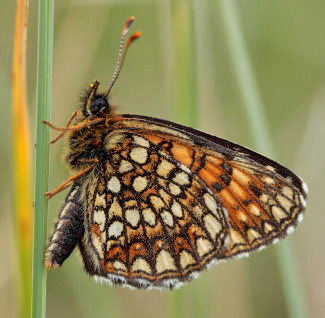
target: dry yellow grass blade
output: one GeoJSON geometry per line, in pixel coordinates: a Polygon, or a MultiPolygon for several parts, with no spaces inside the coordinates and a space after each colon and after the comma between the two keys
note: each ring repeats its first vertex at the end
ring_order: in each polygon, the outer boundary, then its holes
{"type": "Polygon", "coordinates": [[[30,317],[31,309],[32,264],[32,244],[33,222],[32,195],[32,177],[31,148],[30,131],[28,123],[27,94],[26,85],[26,47],[29,4],[29,0],[18,0],[16,12],[16,26],[14,47],[13,70],[13,102],[12,106],[13,122],[13,146],[15,162],[14,161],[15,183],[15,201],[17,240],[20,260],[21,288],[21,317],[30,317]]]}

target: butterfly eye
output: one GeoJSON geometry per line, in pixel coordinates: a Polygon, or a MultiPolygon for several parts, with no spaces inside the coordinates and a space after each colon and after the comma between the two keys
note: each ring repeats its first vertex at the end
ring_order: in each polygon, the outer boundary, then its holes
{"type": "Polygon", "coordinates": [[[102,97],[98,97],[92,102],[91,107],[91,109],[90,110],[92,115],[96,115],[97,113],[102,112],[102,113],[107,111],[108,109],[109,111],[109,105],[106,96],[100,96],[102,97]]]}

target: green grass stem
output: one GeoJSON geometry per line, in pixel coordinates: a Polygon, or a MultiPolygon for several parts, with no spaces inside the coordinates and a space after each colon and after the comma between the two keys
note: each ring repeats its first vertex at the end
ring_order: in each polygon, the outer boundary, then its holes
{"type": "Polygon", "coordinates": [[[175,100],[176,104],[175,109],[175,118],[183,124],[191,126],[197,126],[198,122],[198,102],[196,60],[196,51],[193,24],[193,9],[191,1],[181,0],[176,0],[171,8],[172,12],[173,29],[175,56],[174,60],[175,90],[175,100]]]}
{"type": "MultiPolygon", "coordinates": [[[[233,61],[235,73],[239,86],[248,118],[251,131],[257,150],[265,154],[273,157],[275,156],[266,118],[263,103],[257,87],[256,81],[244,41],[239,23],[238,15],[236,9],[236,4],[234,0],[221,0],[220,3],[226,30],[230,53],[233,61]]],[[[308,317],[306,301],[301,280],[298,273],[297,262],[293,253],[294,247],[291,241],[288,240],[277,246],[276,251],[281,274],[283,288],[286,299],[287,309],[290,317],[299,318],[308,317]]]]}
{"type": "Polygon", "coordinates": [[[34,230],[33,276],[32,309],[32,318],[45,318],[46,310],[46,286],[47,272],[43,265],[43,257],[47,236],[47,219],[48,201],[44,194],[48,188],[49,162],[49,128],[42,123],[43,120],[50,120],[51,99],[52,91],[52,65],[53,43],[54,0],[39,0],[38,41],[38,67],[37,90],[37,128],[35,182],[35,207],[34,230]]]}

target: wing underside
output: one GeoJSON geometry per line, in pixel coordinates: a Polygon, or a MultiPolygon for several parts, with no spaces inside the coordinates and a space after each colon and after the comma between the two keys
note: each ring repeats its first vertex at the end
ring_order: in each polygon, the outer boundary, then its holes
{"type": "Polygon", "coordinates": [[[140,288],[153,288],[176,287],[191,279],[208,266],[235,256],[246,256],[253,250],[261,249],[293,231],[297,223],[302,220],[302,215],[305,205],[304,185],[292,172],[268,159],[256,159],[257,154],[234,144],[230,145],[209,141],[205,134],[201,135],[194,130],[186,131],[169,126],[163,121],[129,116],[118,121],[112,132],[107,137],[105,146],[108,156],[93,173],[84,189],[88,208],[85,221],[86,232],[81,247],[92,261],[85,265],[89,273],[102,280],[117,284],[140,288]]]}

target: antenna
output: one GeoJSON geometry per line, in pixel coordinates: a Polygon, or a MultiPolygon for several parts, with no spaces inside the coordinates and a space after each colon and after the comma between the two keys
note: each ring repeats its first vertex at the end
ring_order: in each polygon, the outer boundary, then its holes
{"type": "Polygon", "coordinates": [[[104,96],[108,96],[110,93],[115,83],[118,78],[124,63],[125,57],[129,47],[133,41],[140,37],[141,36],[141,32],[137,32],[132,35],[128,40],[124,49],[124,43],[125,37],[130,27],[135,19],[135,17],[131,16],[124,25],[122,31],[119,49],[119,52],[117,61],[112,79],[108,89],[104,95],[104,96]]]}

